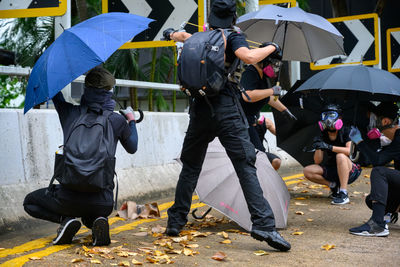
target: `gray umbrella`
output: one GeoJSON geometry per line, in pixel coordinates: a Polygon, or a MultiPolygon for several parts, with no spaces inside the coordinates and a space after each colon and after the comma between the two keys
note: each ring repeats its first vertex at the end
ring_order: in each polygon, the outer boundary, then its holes
{"type": "MultiPolygon", "coordinates": [[[[252,226],[250,215],[239,181],[232,164],[219,140],[217,139],[210,143],[207,152],[200,175],[196,189],[196,193],[201,201],[221,212],[247,230],[250,231],[252,226]]],[[[277,172],[273,169],[265,153],[258,151],[256,161],[257,173],[260,184],[264,193],[264,196],[268,201],[274,213],[277,228],[285,228],[287,224],[288,207],[290,199],[290,195],[284,182],[277,172]]]]}
{"type": "Polygon", "coordinates": [[[273,5],[266,5],[258,11],[248,13],[238,18],[236,25],[246,34],[248,39],[261,43],[263,42],[272,41],[280,45],[283,49],[283,60],[295,60],[305,62],[312,62],[330,56],[345,54],[343,47],[343,37],[333,25],[323,17],[314,14],[308,13],[297,7],[289,8],[283,8],[273,5]]]}
{"type": "Polygon", "coordinates": [[[328,95],[330,91],[337,96],[346,93],[356,97],[359,101],[364,100],[387,101],[397,101],[400,97],[400,79],[393,74],[387,71],[362,65],[351,65],[349,66],[340,66],[321,71],[314,75],[302,84],[295,92],[319,90],[328,95]]]}

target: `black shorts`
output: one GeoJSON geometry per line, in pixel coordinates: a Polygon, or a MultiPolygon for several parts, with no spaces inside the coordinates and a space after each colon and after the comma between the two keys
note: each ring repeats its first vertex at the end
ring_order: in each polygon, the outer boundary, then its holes
{"type": "MultiPolygon", "coordinates": [[[[327,180],[333,182],[340,182],[339,179],[337,170],[337,166],[331,165],[325,165],[327,166],[320,165],[323,169],[323,174],[322,176],[327,180]]],[[[352,163],[352,169],[349,174],[349,178],[348,183],[349,184],[353,183],[359,176],[360,175],[362,170],[360,165],[358,164],[352,163]]]]}
{"type": "Polygon", "coordinates": [[[265,152],[271,164],[273,160],[276,159],[281,159],[276,155],[272,153],[266,152],[265,152]]]}

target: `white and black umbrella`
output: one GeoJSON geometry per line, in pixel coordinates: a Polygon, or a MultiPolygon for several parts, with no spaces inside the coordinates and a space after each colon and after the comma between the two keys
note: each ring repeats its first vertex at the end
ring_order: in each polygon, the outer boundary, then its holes
{"type": "Polygon", "coordinates": [[[288,8],[284,8],[273,5],[266,5],[259,10],[246,14],[238,18],[236,25],[245,33],[250,40],[261,43],[270,41],[279,44],[283,51],[283,60],[291,60],[305,62],[314,62],[320,59],[336,55],[344,55],[343,42],[343,37],[337,29],[328,21],[324,18],[320,16],[306,12],[297,7],[288,8]]]}
{"type": "MultiPolygon", "coordinates": [[[[237,176],[233,166],[220,141],[216,138],[209,146],[206,155],[196,188],[196,192],[200,201],[221,212],[245,229],[251,232],[252,224],[247,204],[237,176]]],[[[276,227],[279,228],[285,228],[287,224],[288,208],[290,199],[290,195],[285,183],[276,171],[272,167],[265,153],[258,151],[256,160],[257,174],[259,181],[265,197],[269,203],[274,214],[276,227]]]]}

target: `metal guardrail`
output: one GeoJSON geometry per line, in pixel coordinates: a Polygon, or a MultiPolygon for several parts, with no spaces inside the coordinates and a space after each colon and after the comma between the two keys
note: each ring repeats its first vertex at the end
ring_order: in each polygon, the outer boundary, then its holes
{"type": "MultiPolygon", "coordinates": [[[[130,80],[116,79],[116,86],[132,87],[146,89],[151,89],[171,91],[180,91],[180,86],[176,84],[157,83],[153,82],[149,82],[130,80]]],[[[14,67],[6,66],[0,66],[0,74],[4,75],[17,76],[29,76],[31,72],[31,68],[14,67]]],[[[85,76],[83,74],[73,81],[75,82],[84,83],[85,76]]]]}

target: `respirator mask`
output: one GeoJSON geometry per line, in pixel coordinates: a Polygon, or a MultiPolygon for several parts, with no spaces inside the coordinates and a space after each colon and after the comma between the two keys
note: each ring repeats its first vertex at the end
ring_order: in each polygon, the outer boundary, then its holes
{"type": "Polygon", "coordinates": [[[343,122],[339,117],[339,113],[335,111],[326,111],[321,114],[321,119],[318,123],[319,126],[321,131],[327,130],[329,131],[333,131],[340,130],[343,126],[343,122]]]}

